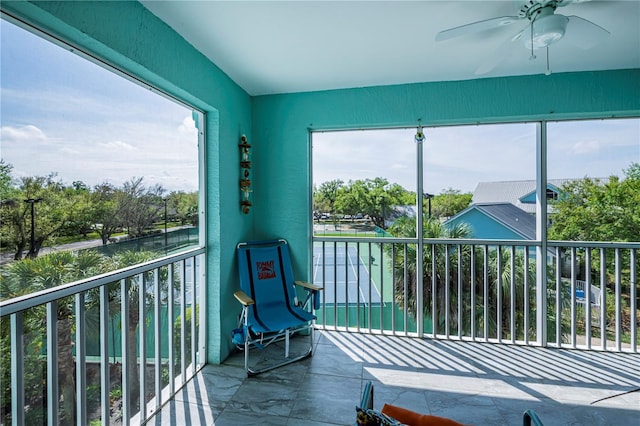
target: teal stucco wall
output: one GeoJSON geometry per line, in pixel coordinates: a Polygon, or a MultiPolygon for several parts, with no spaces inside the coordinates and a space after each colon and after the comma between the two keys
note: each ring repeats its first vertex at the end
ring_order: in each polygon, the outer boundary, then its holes
{"type": "Polygon", "coordinates": [[[235,244],[243,240],[276,237],[286,237],[291,244],[296,275],[301,279],[310,279],[311,210],[310,205],[311,157],[309,130],[414,126],[420,118],[424,125],[436,125],[607,117],[640,116],[640,70],[542,75],[453,82],[427,83],[251,97],[218,68],[138,2],[22,2],[2,1],[2,9],[104,60],[166,92],[193,105],[207,114],[206,161],[207,229],[207,346],[209,362],[218,363],[232,350],[229,333],[235,325],[239,308],[232,295],[236,287],[235,244]],[[249,215],[242,214],[239,207],[238,139],[244,132],[253,146],[253,209],[249,215]]]}
{"type": "Polygon", "coordinates": [[[311,183],[310,164],[311,149],[309,139],[310,130],[415,126],[420,118],[423,125],[440,125],[610,117],[640,116],[640,69],[631,70],[543,75],[361,88],[330,91],[262,96],[253,99],[253,136],[255,144],[254,179],[255,215],[261,219],[255,232],[264,236],[281,236],[288,239],[293,249],[295,266],[301,279],[310,279],[310,264],[311,212],[309,191],[311,183]]]}

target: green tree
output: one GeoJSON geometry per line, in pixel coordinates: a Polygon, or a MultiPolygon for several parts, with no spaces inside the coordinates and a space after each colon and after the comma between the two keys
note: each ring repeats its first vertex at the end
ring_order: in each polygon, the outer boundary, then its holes
{"type": "Polygon", "coordinates": [[[47,240],[51,240],[61,233],[83,209],[82,198],[73,188],[66,187],[57,179],[54,173],[47,176],[22,177],[17,187],[12,190],[12,198],[3,203],[3,228],[2,239],[15,251],[14,259],[21,259],[24,251],[31,238],[32,231],[34,236],[34,244],[29,246],[27,257],[32,258],[37,257],[41,248],[47,240]],[[38,200],[33,207],[35,228],[31,228],[31,203],[24,202],[29,199],[38,200]]]}
{"type": "MultiPolygon", "coordinates": [[[[12,173],[13,166],[7,163],[3,160],[0,160],[0,247],[14,247],[19,242],[16,233],[17,230],[13,223],[20,223],[20,216],[21,212],[18,208],[20,196],[13,182],[12,173]]],[[[22,250],[26,245],[26,239],[21,240],[21,244],[22,250]]]]}
{"type": "MultiPolygon", "coordinates": [[[[553,203],[554,212],[548,234],[550,239],[576,241],[615,241],[636,242],[640,240],[640,164],[632,162],[628,169],[624,170],[624,177],[612,176],[605,183],[597,179],[586,178],[569,182],[562,187],[558,200],[553,203]]],[[[596,250],[591,251],[591,270],[585,270],[585,251],[579,250],[577,254],[580,271],[591,275],[595,283],[599,280],[601,265],[601,253],[605,254],[605,271],[614,271],[615,255],[614,249],[606,249],[602,251],[596,250]]],[[[621,276],[623,310],[630,310],[630,300],[627,295],[631,294],[631,286],[636,285],[630,278],[630,255],[623,255],[619,266],[623,272],[621,276]]],[[[615,312],[612,308],[615,298],[610,296],[607,311],[608,322],[615,323],[615,312]]],[[[606,279],[606,285],[610,291],[614,291],[616,278],[610,274],[606,279]]],[[[622,326],[623,332],[629,332],[632,324],[624,322],[622,326]]],[[[640,305],[640,293],[636,291],[636,303],[640,305]]],[[[640,269],[640,258],[636,258],[636,269],[640,269]]],[[[640,322],[640,310],[635,315],[640,322]]],[[[561,259],[566,256],[561,252],[561,259]]],[[[626,319],[630,316],[625,313],[626,319]]]]}
{"type": "MultiPolygon", "coordinates": [[[[395,183],[389,184],[388,180],[382,177],[378,177],[374,179],[370,179],[351,181],[345,186],[339,189],[335,205],[337,211],[349,214],[358,213],[362,213],[369,216],[374,225],[386,230],[386,218],[390,217],[395,206],[404,205],[411,199],[411,194],[401,186],[395,183]]],[[[415,203],[415,197],[413,197],[413,203],[415,203]]]]}
{"type": "Polygon", "coordinates": [[[13,181],[12,174],[13,166],[2,159],[0,159],[0,202],[11,198],[13,193],[12,182],[13,181]]]}
{"type": "Polygon", "coordinates": [[[198,223],[198,191],[187,193],[180,191],[173,191],[167,197],[167,216],[173,220],[179,220],[182,225],[190,224],[196,226],[198,223]]]}
{"type": "Polygon", "coordinates": [[[632,163],[626,171],[623,179],[612,175],[606,183],[596,179],[586,178],[569,182],[562,187],[560,197],[552,204],[555,211],[549,231],[549,239],[580,241],[638,241],[640,234],[640,164],[632,163]]]}
{"type": "Polygon", "coordinates": [[[67,190],[72,197],[76,200],[76,208],[74,216],[71,217],[65,228],[60,231],[62,235],[74,236],[81,235],[86,238],[88,233],[92,231],[94,222],[93,219],[93,209],[91,193],[91,189],[82,181],[74,181],[72,184],[67,190]]]}
{"type": "Polygon", "coordinates": [[[338,193],[344,182],[338,178],[321,184],[314,192],[313,203],[314,201],[314,211],[330,212],[333,216],[336,213],[335,204],[338,197],[338,193]]]}
{"type": "Polygon", "coordinates": [[[143,236],[161,216],[161,212],[164,204],[162,197],[165,191],[160,185],[154,185],[150,187],[146,187],[143,183],[144,177],[134,177],[123,184],[122,190],[119,194],[118,200],[123,222],[130,237],[136,237],[143,236]]]}
{"type": "Polygon", "coordinates": [[[443,191],[432,199],[432,216],[438,218],[448,218],[453,216],[465,209],[470,205],[472,198],[472,193],[460,193],[462,191],[451,188],[443,190],[443,191]]]}
{"type": "Polygon", "coordinates": [[[120,202],[124,197],[117,188],[108,182],[103,183],[95,186],[91,196],[91,203],[92,211],[91,213],[94,231],[100,235],[103,245],[106,245],[111,236],[123,227],[123,221],[120,202]]]}

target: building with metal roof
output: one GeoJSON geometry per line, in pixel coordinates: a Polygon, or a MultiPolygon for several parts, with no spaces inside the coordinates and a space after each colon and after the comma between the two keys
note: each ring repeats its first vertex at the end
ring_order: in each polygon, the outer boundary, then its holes
{"type": "Polygon", "coordinates": [[[536,230],[535,217],[510,203],[486,203],[484,204],[474,204],[462,211],[445,222],[445,226],[454,226],[460,223],[467,223],[472,229],[472,237],[479,239],[535,240],[536,230]]]}

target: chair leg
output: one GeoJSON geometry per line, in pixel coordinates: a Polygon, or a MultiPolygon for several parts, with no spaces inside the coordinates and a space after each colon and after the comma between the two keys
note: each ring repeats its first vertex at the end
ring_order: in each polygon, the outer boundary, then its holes
{"type": "Polygon", "coordinates": [[[245,313],[244,319],[244,323],[243,321],[244,327],[245,341],[244,348],[245,368],[245,372],[249,370],[249,341],[250,335],[248,327],[247,315],[245,313]]]}
{"type": "Polygon", "coordinates": [[[245,370],[248,370],[249,360],[249,345],[248,338],[245,338],[244,352],[245,370]]]}
{"type": "Polygon", "coordinates": [[[290,345],[289,347],[290,341],[290,333],[289,329],[286,329],[285,332],[285,358],[289,358],[289,351],[290,345]]]}
{"type": "Polygon", "coordinates": [[[313,324],[311,324],[310,328],[311,346],[311,355],[313,355],[315,341],[314,330],[313,324]]]}
{"type": "Polygon", "coordinates": [[[285,359],[281,362],[269,366],[261,369],[253,369],[248,367],[248,362],[249,344],[248,339],[245,348],[245,369],[248,377],[256,376],[264,372],[272,370],[276,368],[296,362],[312,356],[313,354],[313,346],[314,342],[313,333],[313,329],[311,329],[311,333],[306,338],[310,339],[310,347],[303,354],[290,358],[290,336],[293,334],[288,328],[285,332],[285,359]]]}

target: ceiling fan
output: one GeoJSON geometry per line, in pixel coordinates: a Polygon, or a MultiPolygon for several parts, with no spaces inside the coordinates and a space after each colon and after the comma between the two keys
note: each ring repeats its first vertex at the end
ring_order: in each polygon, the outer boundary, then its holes
{"type": "Polygon", "coordinates": [[[520,4],[516,15],[492,18],[448,29],[437,33],[435,41],[442,41],[515,24],[518,30],[515,35],[507,39],[491,55],[487,56],[483,62],[475,72],[476,75],[487,74],[509,55],[512,43],[520,40],[531,53],[530,60],[536,58],[534,51],[545,47],[547,63],[546,75],[550,75],[549,58],[549,46],[562,39],[585,50],[594,46],[611,33],[592,22],[574,15],[568,16],[556,13],[556,9],[574,3],[581,3],[590,0],[527,0],[524,4],[516,2],[520,4]]]}

